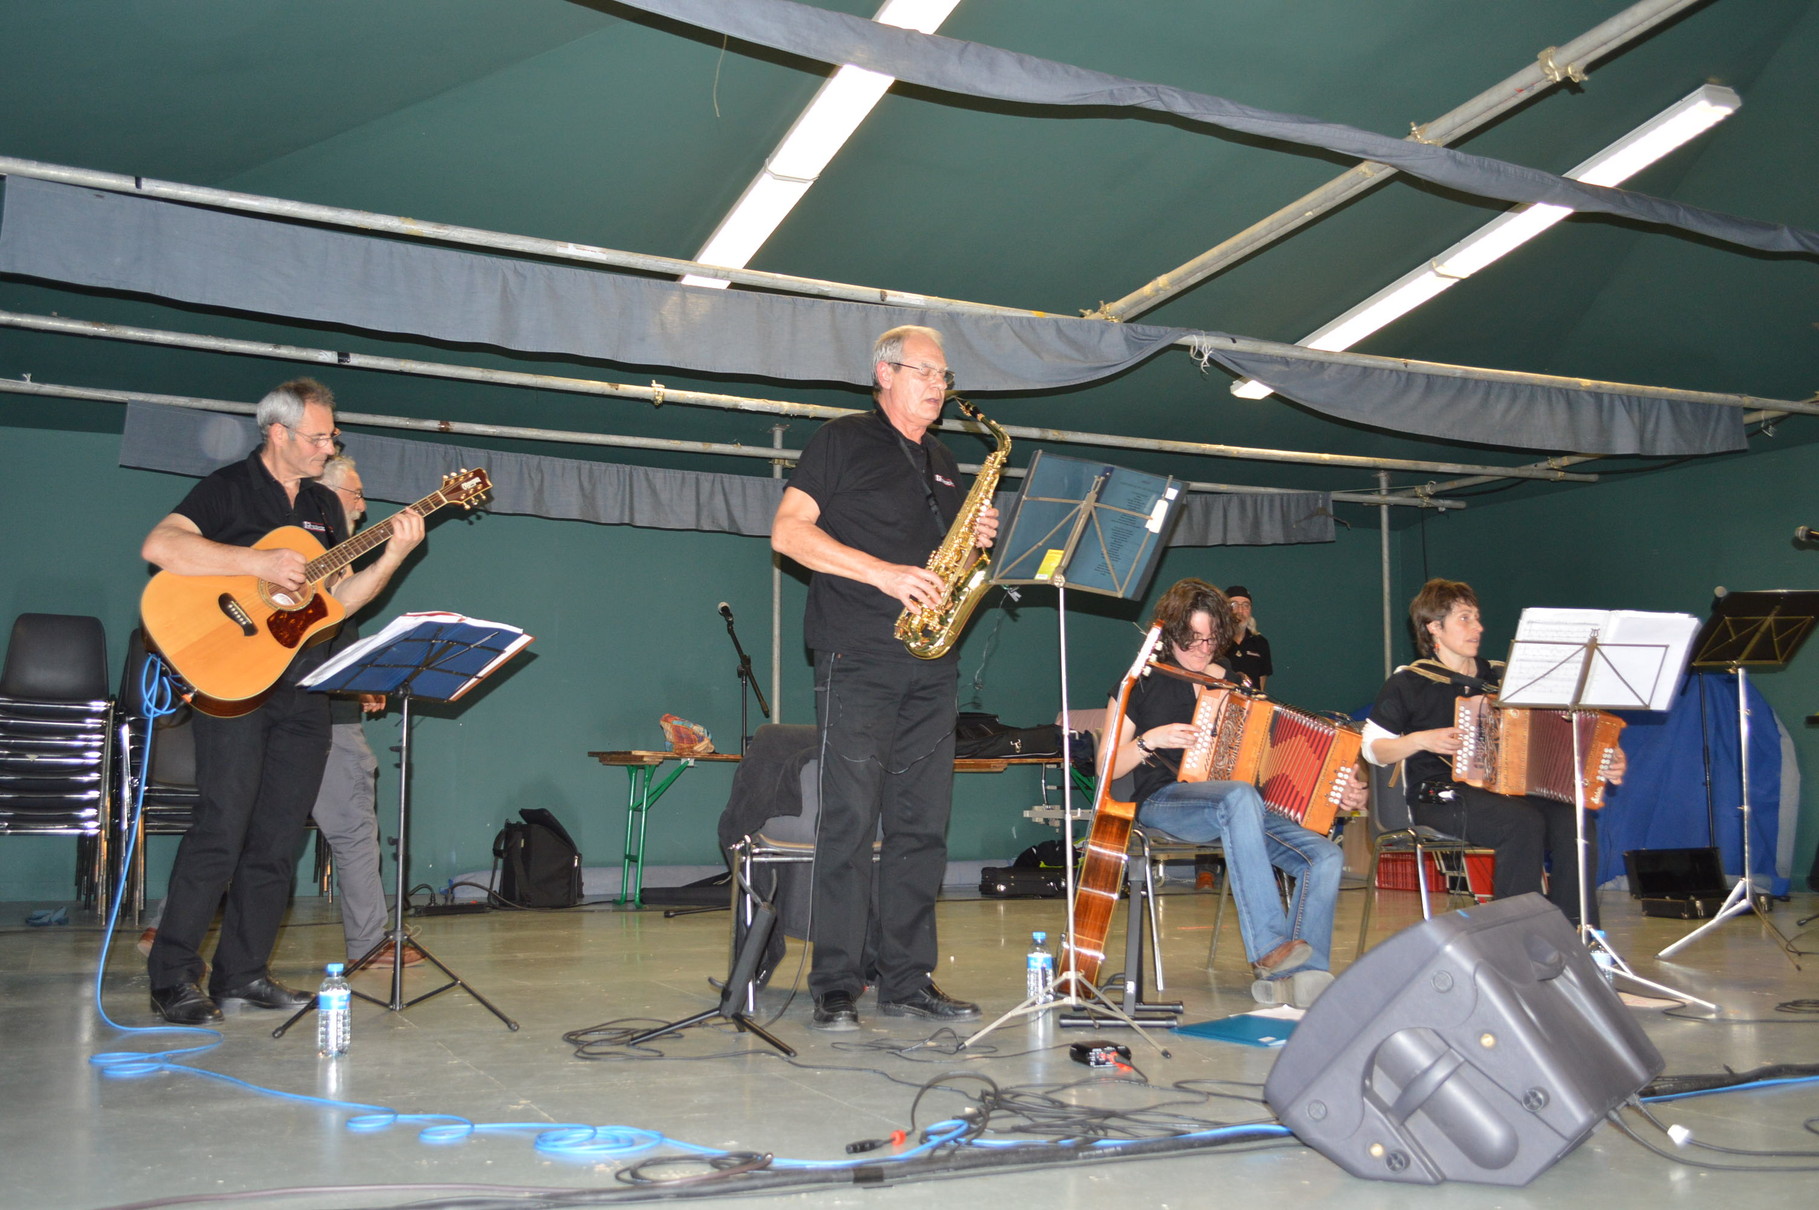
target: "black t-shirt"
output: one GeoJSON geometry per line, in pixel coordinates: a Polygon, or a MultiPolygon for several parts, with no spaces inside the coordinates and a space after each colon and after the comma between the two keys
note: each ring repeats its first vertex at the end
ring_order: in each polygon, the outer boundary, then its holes
{"type": "MultiPolygon", "coordinates": [[[[224,466],[198,482],[173,511],[195,523],[205,539],[229,545],[252,546],[273,529],[298,525],[328,549],[343,540],[344,512],[332,490],[310,480],[300,484],[294,503],[264,465],[257,448],[245,460],[224,466]]],[[[280,681],[289,685],[326,658],[329,644],[318,643],[294,660],[280,681]]]]}
{"type": "MultiPolygon", "coordinates": [[[[828,421],[810,439],[788,484],[813,498],[820,509],[817,525],[836,541],[892,563],[922,567],[943,539],[964,498],[955,456],[929,432],[918,445],[905,439],[878,410],[828,421]],[[938,518],[930,507],[931,495],[940,513],[938,518]]],[[[811,649],[901,656],[906,660],[917,660],[892,633],[902,604],[868,584],[831,573],[817,573],[811,579],[804,622],[804,638],[811,649]]]]}
{"type": "Polygon", "coordinates": [[[1259,684],[1263,678],[1273,674],[1273,667],[1269,642],[1264,636],[1247,632],[1238,643],[1226,651],[1219,661],[1229,670],[1230,675],[1247,677],[1253,685],[1259,684]]]}
{"type": "Polygon", "coordinates": [[[197,483],[173,511],[195,523],[205,539],[229,545],[251,546],[273,529],[294,525],[306,530],[327,549],[342,540],[344,524],[343,510],[332,490],[313,481],[301,482],[294,504],[262,462],[257,449],[244,460],[222,467],[197,483]]]}
{"type": "MultiPolygon", "coordinates": [[[[1197,698],[1195,683],[1153,672],[1133,685],[1126,714],[1138,735],[1158,726],[1192,721],[1197,698]]],[[[1159,749],[1160,755],[1146,759],[1132,770],[1134,802],[1140,804],[1159,789],[1177,780],[1180,760],[1185,749],[1159,749]]],[[[1115,700],[1119,688],[1115,686],[1109,696],[1115,700]]]]}
{"type": "MultiPolygon", "coordinates": [[[[1383,684],[1370,713],[1370,720],[1396,736],[1403,736],[1414,732],[1452,726],[1454,722],[1454,703],[1460,697],[1481,692],[1475,687],[1435,681],[1409,668],[1401,668],[1383,684]]],[[[1448,759],[1439,754],[1423,750],[1408,756],[1405,769],[1405,792],[1411,803],[1422,785],[1431,779],[1452,779],[1452,769],[1448,759]]],[[[1475,658],[1474,675],[1494,687],[1501,680],[1503,663],[1475,658]]]]}

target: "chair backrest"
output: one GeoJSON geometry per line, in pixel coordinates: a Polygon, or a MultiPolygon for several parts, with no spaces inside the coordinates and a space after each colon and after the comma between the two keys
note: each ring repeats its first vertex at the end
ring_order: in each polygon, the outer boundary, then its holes
{"type": "Polygon", "coordinates": [[[99,619],[93,616],[25,613],[16,616],[0,681],[0,694],[21,699],[60,702],[79,702],[105,699],[110,691],[105,631],[99,619]]]}
{"type": "Polygon", "coordinates": [[[1415,825],[1401,784],[1391,786],[1390,779],[1399,766],[1379,766],[1366,764],[1370,774],[1370,815],[1372,834],[1406,831],[1415,825]]]}

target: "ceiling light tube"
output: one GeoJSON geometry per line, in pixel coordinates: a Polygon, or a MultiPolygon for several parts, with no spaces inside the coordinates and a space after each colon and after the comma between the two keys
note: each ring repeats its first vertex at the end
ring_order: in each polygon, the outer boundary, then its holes
{"type": "MultiPolygon", "coordinates": [[[[1548,204],[1529,204],[1513,208],[1455,244],[1426,265],[1411,272],[1296,343],[1304,347],[1333,351],[1347,350],[1386,325],[1537,236],[1574,212],[1569,208],[1548,204]]],[[[1590,184],[1615,186],[1738,110],[1742,101],[1732,89],[1708,83],[1563,175],[1590,184]]],[[[1248,377],[1231,385],[1233,395],[1258,400],[1274,393],[1269,386],[1248,377]]]]}
{"type": "MultiPolygon", "coordinates": [[[[841,66],[819,89],[756,176],[693,259],[706,264],[744,268],[895,81],[894,77],[849,64],[841,66]]],[[[887,0],[872,19],[878,23],[933,34],[960,0],[887,0]]],[[[730,283],[723,279],[690,274],[679,279],[684,284],[723,289],[730,283]]]]}

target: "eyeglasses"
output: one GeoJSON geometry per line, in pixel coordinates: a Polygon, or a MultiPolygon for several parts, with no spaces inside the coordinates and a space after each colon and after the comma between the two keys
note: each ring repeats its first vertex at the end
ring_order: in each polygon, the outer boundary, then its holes
{"type": "Polygon", "coordinates": [[[301,432],[293,426],[285,425],[297,439],[319,448],[336,448],[339,444],[339,440],[341,436],[340,430],[337,429],[325,434],[310,434],[301,432]]]}
{"type": "Polygon", "coordinates": [[[1185,642],[1178,644],[1183,650],[1191,650],[1203,647],[1210,649],[1214,644],[1215,640],[1212,635],[1198,636],[1185,642]]]}
{"type": "Polygon", "coordinates": [[[336,485],[333,490],[340,492],[356,500],[364,502],[366,498],[362,490],[354,489],[336,485]]]}
{"type": "Polygon", "coordinates": [[[940,381],[950,391],[955,385],[955,375],[951,369],[929,366],[917,366],[896,362],[885,363],[902,369],[924,381],[931,382],[940,381]]]}

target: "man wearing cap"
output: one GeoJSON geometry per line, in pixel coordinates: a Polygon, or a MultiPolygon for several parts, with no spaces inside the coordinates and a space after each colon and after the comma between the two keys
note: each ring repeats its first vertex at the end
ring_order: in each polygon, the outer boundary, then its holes
{"type": "Polygon", "coordinates": [[[1266,681],[1273,671],[1269,641],[1259,632],[1252,609],[1253,603],[1250,590],[1241,584],[1224,589],[1236,623],[1236,637],[1232,646],[1226,650],[1221,660],[1230,676],[1243,678],[1259,690],[1264,690],[1266,681]]]}

